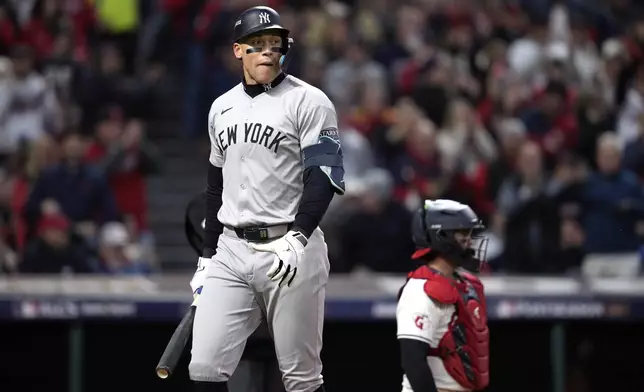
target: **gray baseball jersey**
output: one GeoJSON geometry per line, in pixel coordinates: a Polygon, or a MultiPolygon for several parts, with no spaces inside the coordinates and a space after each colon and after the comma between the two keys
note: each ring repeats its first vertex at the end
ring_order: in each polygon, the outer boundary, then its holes
{"type": "MultiPolygon", "coordinates": [[[[337,130],[337,117],[333,104],[322,91],[288,74],[284,80],[266,94],[251,98],[240,84],[214,101],[209,112],[209,132],[211,143],[210,163],[223,169],[224,180],[223,195],[223,204],[218,214],[218,219],[222,224],[235,227],[282,224],[293,222],[303,190],[302,176],[304,168],[303,149],[318,143],[321,136],[339,141],[337,130]]],[[[341,193],[344,187],[331,180],[341,193]]]]}
{"type": "Polygon", "coordinates": [[[312,234],[297,267],[297,276],[289,287],[281,288],[266,275],[274,260],[274,254],[255,251],[244,238],[240,238],[234,228],[269,227],[276,236],[284,235],[295,218],[303,191],[303,172],[309,166],[320,166],[340,194],[344,192],[342,161],[336,115],[333,105],[322,91],[294,77],[283,75],[259,93],[250,94],[241,83],[214,101],[209,114],[209,132],[211,143],[210,164],[223,169],[222,205],[217,217],[225,227],[217,245],[216,253],[210,263],[194,321],[190,378],[197,381],[226,381],[236,369],[247,339],[265,318],[272,335],[286,392],[312,392],[322,384],[322,364],[320,358],[324,312],[325,289],[329,274],[329,261],[323,233],[318,227],[312,234]]]}

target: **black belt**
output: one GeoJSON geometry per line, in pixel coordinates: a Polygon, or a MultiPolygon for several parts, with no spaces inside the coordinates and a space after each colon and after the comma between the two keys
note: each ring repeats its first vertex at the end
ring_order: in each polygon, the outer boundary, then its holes
{"type": "Polygon", "coordinates": [[[289,224],[277,225],[262,227],[250,227],[242,228],[226,227],[234,231],[239,238],[251,242],[260,242],[267,241],[284,236],[292,227],[292,223],[289,224]]]}

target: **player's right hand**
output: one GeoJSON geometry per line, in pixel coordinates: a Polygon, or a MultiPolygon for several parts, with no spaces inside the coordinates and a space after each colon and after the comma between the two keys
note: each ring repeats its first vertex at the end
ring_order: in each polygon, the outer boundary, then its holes
{"type": "Polygon", "coordinates": [[[199,257],[196,271],[191,280],[190,284],[193,294],[193,304],[191,305],[196,305],[198,299],[201,293],[204,284],[206,279],[208,267],[211,259],[207,258],[199,257]]]}

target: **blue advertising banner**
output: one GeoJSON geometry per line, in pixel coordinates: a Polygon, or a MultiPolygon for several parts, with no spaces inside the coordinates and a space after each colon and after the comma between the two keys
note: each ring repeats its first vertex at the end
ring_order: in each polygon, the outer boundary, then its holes
{"type": "MultiPolygon", "coordinates": [[[[0,298],[0,319],[36,320],[41,319],[64,320],[83,319],[112,319],[152,321],[164,321],[179,320],[189,305],[189,300],[165,300],[161,301],[139,300],[92,299],[65,297],[38,297],[8,298],[0,298]]],[[[598,298],[550,297],[545,298],[533,297],[514,297],[490,296],[488,300],[488,315],[491,320],[541,319],[546,320],[569,319],[600,319],[623,320],[644,319],[644,299],[623,297],[598,298]]],[[[396,301],[392,298],[380,299],[342,300],[335,299],[327,301],[326,312],[327,320],[347,321],[390,320],[395,318],[396,301]]]]}

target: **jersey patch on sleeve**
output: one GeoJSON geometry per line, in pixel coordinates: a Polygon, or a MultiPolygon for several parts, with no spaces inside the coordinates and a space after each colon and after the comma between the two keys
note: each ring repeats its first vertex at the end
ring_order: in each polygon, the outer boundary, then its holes
{"type": "Polygon", "coordinates": [[[412,315],[415,325],[419,330],[424,331],[428,330],[430,326],[430,322],[429,317],[428,315],[419,313],[416,313],[412,315]]]}
{"type": "Polygon", "coordinates": [[[323,129],[320,133],[318,141],[319,141],[323,138],[328,138],[340,144],[339,131],[338,129],[334,127],[330,127],[330,128],[323,129]]]}

